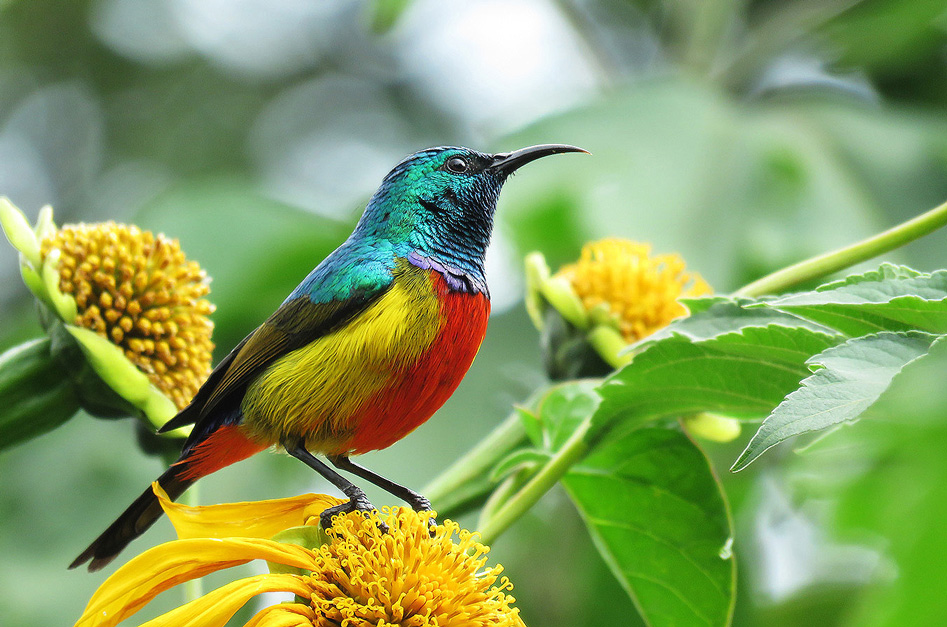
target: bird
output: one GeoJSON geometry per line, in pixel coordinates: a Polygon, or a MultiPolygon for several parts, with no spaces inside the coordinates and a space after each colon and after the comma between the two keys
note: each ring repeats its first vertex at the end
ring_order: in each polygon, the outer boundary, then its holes
{"type": "MultiPolygon", "coordinates": [[[[321,523],[327,529],[337,513],[375,509],[362,490],[336,471],[344,471],[378,486],[419,511],[432,509],[427,498],[352,461],[350,457],[390,446],[428,420],[452,394],[471,365],[485,336],[491,306],[484,265],[499,194],[506,180],[521,166],[548,155],[588,151],[568,144],[542,144],[496,155],[456,146],[430,147],[403,158],[384,178],[349,237],[310,272],[267,320],[250,333],[213,370],[188,405],[158,431],[165,432],[193,424],[179,458],[156,481],[173,500],[200,478],[274,446],[310,466],[349,499],[322,512],[321,523]],[[322,455],[336,470],[315,456],[322,455]]],[[[150,486],[69,565],[73,569],[87,562],[90,572],[103,568],[162,515],[161,505],[150,486]]]]}

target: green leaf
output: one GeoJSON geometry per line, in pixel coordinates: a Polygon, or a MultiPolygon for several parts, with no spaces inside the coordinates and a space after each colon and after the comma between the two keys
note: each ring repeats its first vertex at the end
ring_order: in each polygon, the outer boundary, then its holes
{"type": "MultiPolygon", "coordinates": [[[[851,589],[844,614],[830,623],[846,627],[900,627],[906,625],[942,625],[945,605],[938,586],[947,579],[947,456],[943,455],[947,447],[947,386],[942,385],[947,367],[947,342],[939,341],[932,345],[928,355],[907,365],[870,411],[871,419],[862,421],[856,429],[844,429],[814,446],[805,455],[789,458],[783,467],[794,488],[793,501],[826,504],[824,524],[829,537],[848,544],[854,540],[874,554],[875,568],[862,568],[857,577],[864,580],[871,576],[871,584],[851,589]]],[[[822,588],[838,589],[834,582],[822,588]]]]}
{"type": "Polygon", "coordinates": [[[803,327],[829,334],[833,333],[832,329],[776,308],[753,306],[760,302],[752,298],[727,297],[715,297],[689,300],[685,303],[689,308],[693,307],[691,315],[678,319],[635,345],[635,350],[676,334],[695,340],[706,340],[744,327],[777,325],[791,327],[803,327]]]}
{"type": "Polygon", "coordinates": [[[885,333],[852,339],[838,346],[830,348],[809,360],[810,364],[819,369],[811,376],[805,379],[799,389],[791,393],[765,420],[731,469],[735,472],[744,468],[771,447],[788,438],[805,433],[828,428],[857,418],[878,399],[905,365],[927,354],[932,344],[940,338],[921,332],[885,333]]]}
{"type": "Polygon", "coordinates": [[[668,625],[729,625],[735,596],[735,562],[732,555],[732,527],[722,489],[702,451],[677,428],[652,426],[622,429],[601,442],[583,461],[571,469],[562,482],[581,513],[599,550],[649,625],[657,627],[668,625]]]}
{"type": "Polygon", "coordinates": [[[593,434],[618,418],[638,424],[658,418],[705,411],[716,412],[735,417],[762,417],[769,413],[785,395],[796,388],[800,380],[809,373],[805,363],[808,358],[839,342],[838,337],[803,327],[770,326],[750,327],[695,343],[683,337],[673,337],[657,342],[635,357],[633,362],[607,379],[598,389],[602,402],[593,419],[593,434]]]}
{"type": "Polygon", "coordinates": [[[542,428],[539,417],[532,410],[522,406],[514,406],[513,410],[519,419],[527,436],[535,446],[541,446],[543,441],[542,428]]]}
{"type": "Polygon", "coordinates": [[[904,331],[915,329],[936,333],[947,333],[947,269],[928,274],[918,273],[902,267],[884,266],[878,271],[857,275],[821,287],[814,291],[794,294],[767,302],[765,306],[777,308],[827,325],[851,336],[859,336],[880,331],[904,331]]]}
{"type": "Polygon", "coordinates": [[[568,382],[554,387],[541,400],[538,407],[538,413],[543,432],[543,447],[550,452],[555,452],[569,439],[582,422],[592,414],[600,399],[596,391],[599,381],[588,379],[568,382]]]}
{"type": "Polygon", "coordinates": [[[888,279],[901,279],[914,278],[922,275],[923,273],[907,266],[883,262],[878,269],[868,271],[858,274],[854,274],[823,284],[816,288],[816,291],[826,291],[833,290],[846,285],[850,285],[865,282],[871,282],[882,281],[888,279]]]}

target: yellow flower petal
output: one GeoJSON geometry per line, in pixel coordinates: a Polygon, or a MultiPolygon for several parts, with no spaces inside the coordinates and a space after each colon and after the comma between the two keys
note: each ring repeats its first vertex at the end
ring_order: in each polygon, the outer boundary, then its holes
{"type": "MultiPolygon", "coordinates": [[[[262,593],[283,591],[305,596],[310,592],[299,577],[291,575],[282,575],[264,574],[235,581],[199,598],[143,624],[142,627],[223,627],[236,612],[252,597],[262,593]]],[[[305,623],[283,623],[288,625],[305,623]]]]}
{"type": "MultiPolygon", "coordinates": [[[[476,542],[476,536],[450,521],[429,526],[432,512],[417,513],[407,508],[387,508],[382,512],[354,512],[336,516],[321,545],[311,548],[257,538],[194,538],[177,540],[144,552],[107,579],[90,601],[77,627],[110,627],[138,611],[147,601],[176,584],[257,558],[298,569],[295,573],[272,573],[239,580],[149,622],[144,627],[221,627],[253,596],[262,592],[283,591],[296,595],[297,602],[277,605],[262,611],[252,618],[247,627],[396,627],[522,627],[508,578],[501,578],[502,566],[486,567],[487,547],[476,542]]],[[[189,517],[210,513],[211,520],[197,529],[215,528],[214,519],[229,512],[267,517],[266,508],[276,508],[272,520],[303,517],[315,524],[324,506],[338,500],[307,495],[298,499],[284,499],[254,504],[193,508],[171,506],[189,517]]],[[[168,508],[167,495],[155,490],[168,508]]]]}
{"type": "Polygon", "coordinates": [[[174,526],[179,538],[217,538],[240,537],[269,538],[286,529],[303,525],[314,518],[318,525],[318,515],[327,508],[342,503],[340,499],[326,495],[308,494],[289,498],[195,507],[173,502],[156,481],[152,486],[164,510],[174,526]]]}
{"type": "Polygon", "coordinates": [[[285,603],[265,608],[258,612],[244,627],[312,627],[315,619],[314,612],[310,607],[295,603],[285,603]]]}
{"type": "MultiPolygon", "coordinates": [[[[76,627],[109,627],[117,624],[140,609],[158,594],[180,583],[256,559],[261,559],[310,570],[314,568],[313,553],[301,547],[257,538],[241,538],[223,539],[201,538],[178,540],[163,544],[148,550],[121,567],[106,580],[90,600],[76,627]]],[[[272,589],[307,593],[306,589],[298,587],[299,578],[291,575],[268,575],[277,578],[278,586],[272,589]]]]}

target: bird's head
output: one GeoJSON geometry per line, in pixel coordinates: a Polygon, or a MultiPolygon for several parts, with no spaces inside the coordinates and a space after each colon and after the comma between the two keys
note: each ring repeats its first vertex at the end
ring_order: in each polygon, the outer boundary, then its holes
{"type": "Polygon", "coordinates": [[[448,263],[471,262],[482,264],[483,255],[490,238],[498,195],[506,179],[520,167],[541,157],[564,152],[587,152],[574,146],[550,144],[534,146],[508,153],[488,154],[461,147],[439,147],[420,151],[404,159],[387,175],[370,202],[355,232],[410,245],[421,252],[430,254],[448,263]]]}

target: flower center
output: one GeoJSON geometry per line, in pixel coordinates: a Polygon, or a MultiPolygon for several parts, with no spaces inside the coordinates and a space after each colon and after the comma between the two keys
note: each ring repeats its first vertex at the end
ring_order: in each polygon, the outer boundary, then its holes
{"type": "Polygon", "coordinates": [[[179,409],[186,406],[210,372],[213,324],[208,317],[215,307],[203,297],[209,292],[207,276],[197,263],[186,259],[177,241],[130,226],[108,222],[97,224],[66,225],[41,242],[41,253],[44,259],[54,248],[60,251],[59,290],[74,297],[79,312],[74,324],[94,331],[122,348],[127,358],[146,374],[154,385],[173,400],[179,409]]]}
{"type": "Polygon", "coordinates": [[[686,273],[684,261],[676,254],[650,256],[651,249],[649,245],[616,238],[609,238],[584,245],[579,260],[560,269],[556,275],[566,277],[585,307],[590,310],[603,305],[609,309],[626,341],[634,342],[667,325],[670,321],[687,313],[685,307],[677,301],[681,296],[695,296],[712,293],[710,287],[697,273],[686,273]]]}

